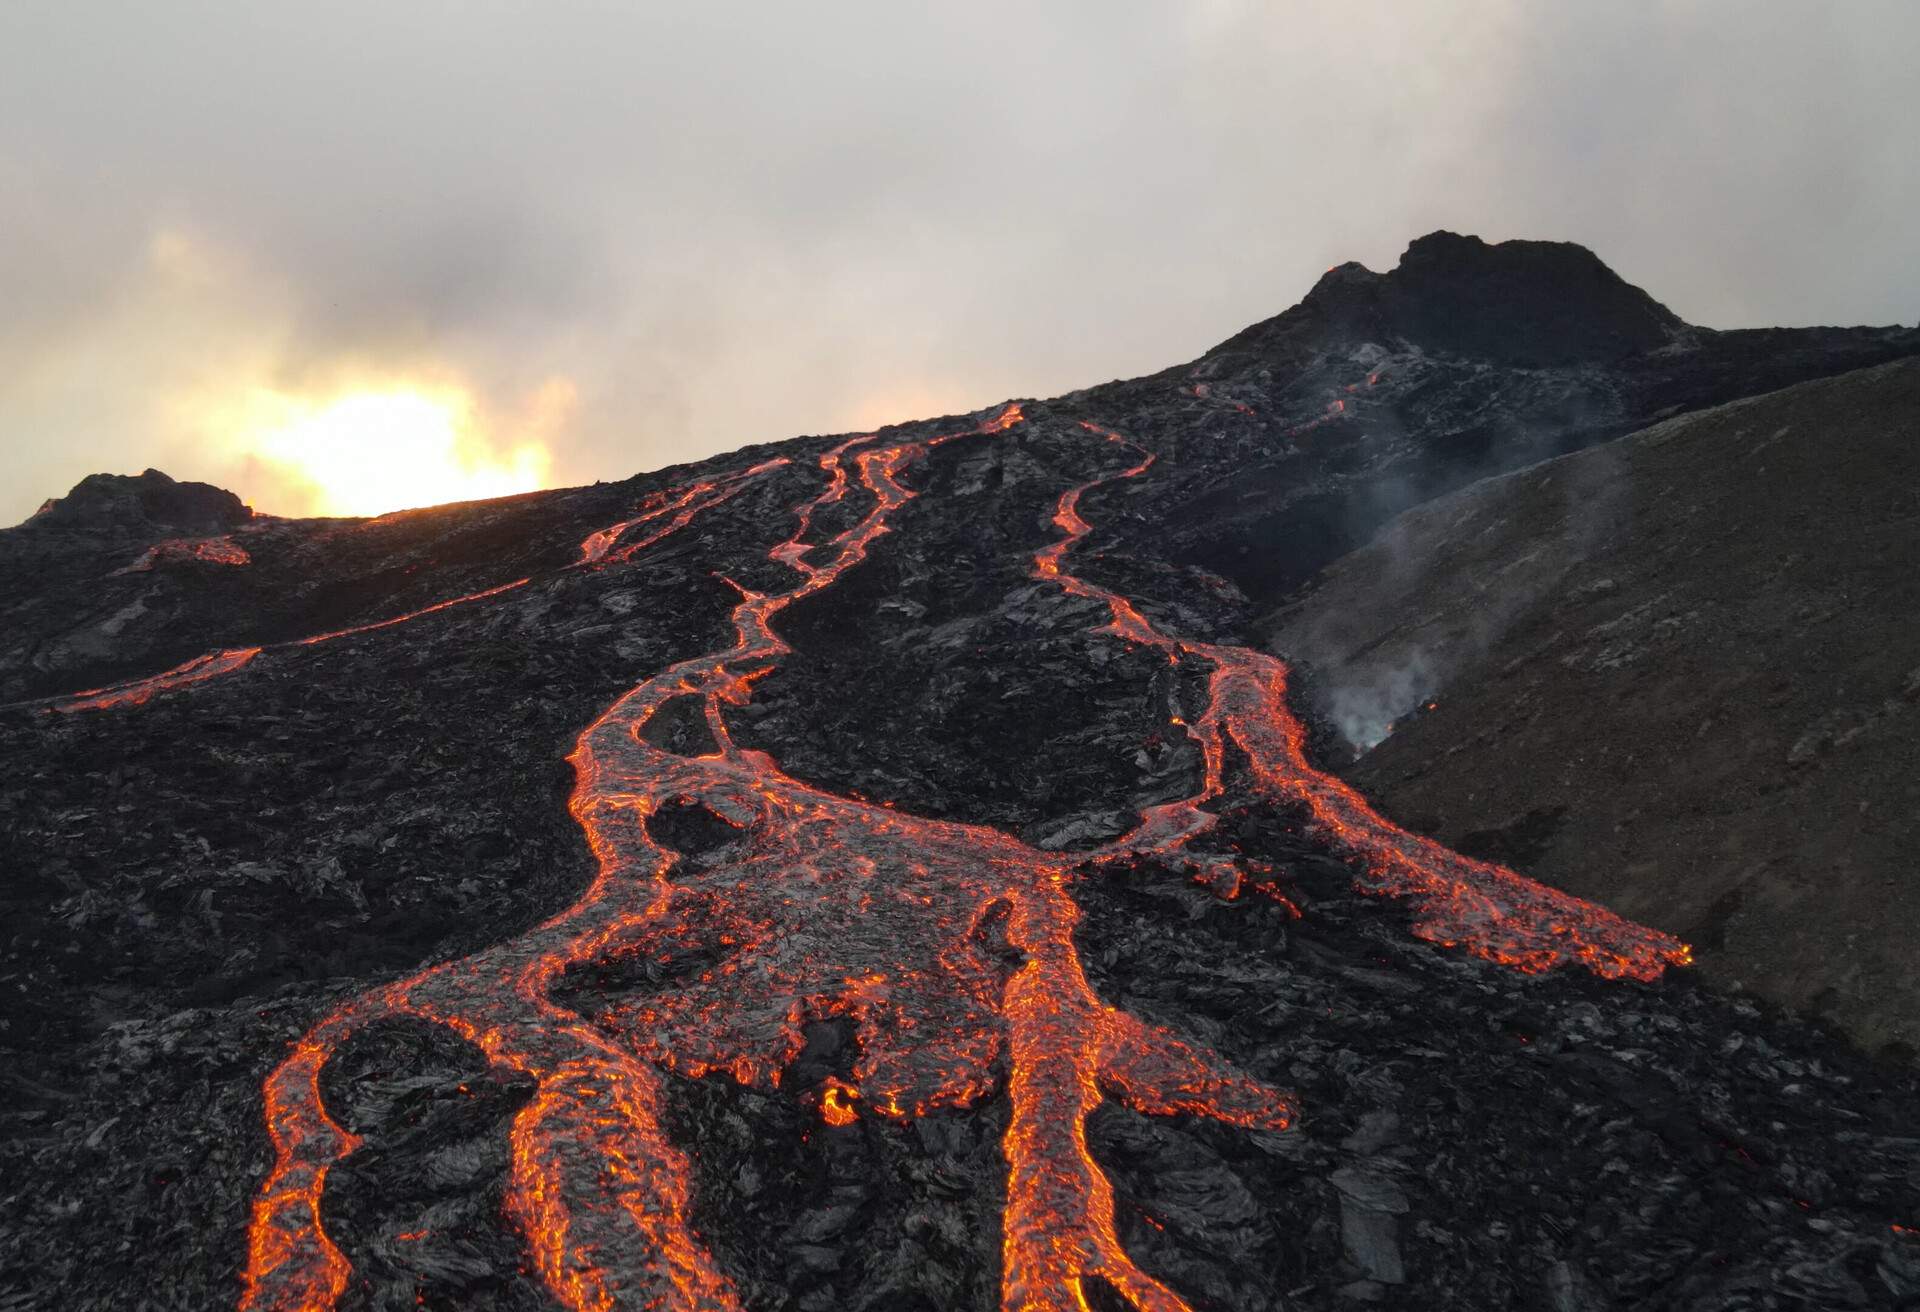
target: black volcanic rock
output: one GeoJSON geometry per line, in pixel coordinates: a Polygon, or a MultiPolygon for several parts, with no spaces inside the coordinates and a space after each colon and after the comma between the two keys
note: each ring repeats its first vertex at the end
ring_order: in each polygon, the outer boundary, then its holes
{"type": "Polygon", "coordinates": [[[1588,249],[1571,243],[1513,240],[1489,246],[1476,237],[1437,232],[1413,242],[1385,286],[1384,311],[1395,334],[1434,350],[1477,356],[1499,364],[1533,367],[1591,361],[1604,363],[1664,346],[1674,338],[1683,321],[1642,290],[1625,282],[1588,249]]]}
{"type": "MultiPolygon", "coordinates": [[[[1518,971],[1416,938],[1406,905],[1360,894],[1348,859],[1290,808],[1250,800],[1239,744],[1209,760],[1186,727],[1209,702],[1209,660],[1121,639],[1110,610],[1039,572],[1035,556],[1063,538],[1063,493],[1088,484],[1071,573],[1122,594],[1166,633],[1211,644],[1247,638],[1266,606],[1400,508],[1482,474],[1765,386],[1920,352],[1911,330],[1788,330],[1747,336],[1673,327],[1573,254],[1426,239],[1411,271],[1353,280],[1179,369],[1025,405],[1023,421],[978,432],[990,412],[883,429],[855,453],[960,433],[889,474],[901,499],[864,560],[771,621],[791,651],[742,671],[722,701],[668,701],[629,738],[692,762],[725,739],[780,763],[780,805],[821,856],[760,867],[751,896],[804,949],[820,891],[939,910],[940,891],[835,846],[833,812],[856,794],[890,829],[964,820],[1019,837],[1066,929],[1045,950],[1078,959],[1092,997],[1299,1096],[1302,1119],[1286,1132],[1105,1102],[1085,1123],[1085,1154],[1113,1186],[1112,1228],[1130,1259],[1200,1312],[1230,1309],[1911,1307],[1919,1293],[1920,1083],[1825,1030],[1710,991],[1683,971],[1650,984],[1518,971]],[[1207,855],[1270,880],[1237,899],[1156,858],[1096,859],[1089,851],[1147,808],[1192,795],[1211,765],[1221,773],[1207,855]],[[1576,300],[1599,326],[1561,325],[1550,365],[1515,364],[1491,287],[1546,329],[1576,300]],[[1113,429],[1157,457],[1138,478],[1114,478],[1135,456],[1099,430],[1113,429]]],[[[581,902],[597,864],[569,805],[579,735],[643,681],[677,679],[729,637],[741,594],[791,590],[821,558],[785,553],[799,507],[835,487],[821,460],[842,438],[805,437],[609,484],[353,521],[276,521],[246,529],[247,567],[126,573],[127,545],[24,527],[0,540],[0,742],[0,1308],[232,1307],[240,1296],[251,1212],[273,1161],[262,1084],[319,1020],[423,969],[486,998],[534,987],[525,936],[581,902]],[[42,699],[232,649],[276,643],[247,664],[134,704],[63,714],[42,699]],[[581,568],[582,541],[700,489],[733,488],[614,567],[581,568]],[[420,614],[311,645],[289,640],[420,614]],[[513,969],[489,975],[472,954],[499,949],[513,969]]],[[[1004,1047],[969,1048],[991,1085],[916,1118],[827,1113],[829,1081],[857,1076],[865,1030],[809,995],[745,984],[715,1004],[798,1018],[798,1052],[743,1084],[707,1064],[654,1071],[662,1130],[687,1155],[688,1225],[753,1312],[998,1308],[1013,1101],[1004,1047]]],[[[534,1247],[502,1203],[527,1158],[524,1116],[615,1104],[485,1054],[498,1032],[382,1013],[313,1071],[310,1094],[357,1142],[309,1195],[346,1265],[338,1307],[554,1310],[534,1247]]],[[[570,1037],[608,1033],[701,973],[744,958],[738,906],[703,893],[662,951],[582,957],[546,996],[570,1037]]],[[[677,862],[622,893],[671,900],[754,844],[752,807],[600,794],[677,862]]],[[[1002,981],[1038,958],[1004,900],[908,971],[1002,981]]],[[[853,527],[881,499],[884,468],[820,505],[808,544],[853,527]]],[[[584,1139],[555,1155],[617,1184],[633,1158],[593,1155],[584,1139]]],[[[866,949],[904,922],[864,910],[844,927],[866,949]]],[[[656,1214],[671,1199],[619,1183],[627,1207],[656,1214]]],[[[894,979],[858,980],[883,1018],[894,979]]],[[[1125,1306],[1113,1287],[1089,1281],[1087,1306],[1125,1306]]],[[[1108,1094],[1088,1074],[1046,1095],[1108,1094]]]]}
{"type": "Polygon", "coordinates": [[[1063,398],[1153,439],[1172,466],[1130,500],[1135,513],[1114,528],[1132,550],[1220,575],[1256,602],[1276,602],[1403,510],[1480,478],[1601,442],[1679,413],[1920,353],[1920,329],[1897,327],[1718,331],[1686,324],[1578,245],[1546,242],[1502,242],[1436,232],[1411,244],[1396,270],[1377,275],[1354,263],[1330,270],[1300,304],[1233,337],[1187,365],[1063,398]]]}
{"type": "Polygon", "coordinates": [[[1573,243],[1513,240],[1490,245],[1477,237],[1437,231],[1412,242],[1394,270],[1379,275],[1352,261],[1329,270],[1298,306],[1275,319],[1247,329],[1209,354],[1272,354],[1278,344],[1307,336],[1317,349],[1368,342],[1415,347],[1430,353],[1469,356],[1501,365],[1528,368],[1589,362],[1606,363],[1668,344],[1685,324],[1641,289],[1628,284],[1587,249],[1573,243]]]}
{"type": "Polygon", "coordinates": [[[65,497],[47,500],[26,524],[38,529],[53,528],[96,532],[134,538],[224,533],[251,520],[255,513],[233,493],[204,482],[178,482],[159,470],[149,469],[139,475],[93,474],[82,479],[65,497]]]}

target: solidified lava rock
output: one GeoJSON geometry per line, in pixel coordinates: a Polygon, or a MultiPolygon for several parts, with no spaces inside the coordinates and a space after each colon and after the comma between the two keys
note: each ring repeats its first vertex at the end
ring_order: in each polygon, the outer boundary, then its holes
{"type": "Polygon", "coordinates": [[[232,493],[203,482],[180,482],[157,470],[149,469],[137,476],[97,474],[87,476],[63,497],[47,500],[27,523],[36,530],[55,529],[104,532],[127,537],[173,533],[220,533],[250,521],[255,513],[232,493]]]}
{"type": "MultiPolygon", "coordinates": [[[[637,1086],[570,1085],[527,1055],[546,1024],[567,1030],[578,1074],[602,1044],[653,1054],[660,1135],[685,1158],[685,1229],[748,1309],[993,1309],[1003,1298],[1004,1219],[1036,1196],[1007,1176],[1016,1119],[1036,1095],[1012,1088],[994,1009],[1043,956],[1061,987],[1025,996],[1024,1034],[1046,1034],[1046,1004],[1099,999],[1076,1023],[1103,1035],[1082,1164],[1112,1185],[1113,1262],[1084,1282],[1087,1306],[1128,1307],[1153,1280],[1191,1308],[1913,1307],[1920,1298],[1920,1088],[1910,1067],[1873,1061],[1837,1035],[1704,988],[1684,970],[1642,983],[1563,969],[1531,975],[1425,939],[1414,904],[1362,894],[1368,875],[1305,807],[1272,804],[1242,743],[1203,752],[1213,673],[1198,649],[1247,642],[1264,607],[1412,500],[1684,409],[1920,351],[1910,329],[1717,334],[1683,325],[1578,249],[1432,236],[1389,275],[1347,275],[1189,366],[1007,411],[900,426],[863,441],[807,437],[612,484],[358,521],[280,521],[246,532],[247,569],[120,574],[126,544],[0,533],[1,686],[19,703],[0,715],[1,1080],[0,1306],[230,1307],[274,1252],[248,1254],[248,1226],[275,1161],[262,1088],[322,1018],[368,1014],[316,1058],[306,1096],[353,1143],[321,1184],[286,1176],[265,1203],[298,1221],[309,1197],[339,1253],[339,1308],[559,1308],[567,1272],[642,1272],[650,1254],[627,1242],[567,1258],[516,1181],[632,1164],[590,1152],[637,1086]],[[241,668],[134,704],[60,714],[59,696],[249,645],[265,649],[241,668]],[[896,1115],[860,1073],[949,1040],[961,1098],[896,1115]],[[1182,849],[1111,851],[1141,816],[1204,792],[1205,833],[1182,849]],[[877,959],[936,942],[898,1006],[881,971],[779,994],[825,961],[877,959]],[[1155,1034],[1238,1074],[1185,1089],[1127,1045],[1155,1034]],[[644,686],[659,704],[623,738],[568,768],[586,730],[644,686]],[[636,907],[563,964],[539,953],[585,905],[636,907]],[[1219,1113],[1257,1090],[1287,1090],[1300,1108],[1293,1128],[1219,1113]],[[858,916],[866,867],[831,844],[862,825],[890,880],[858,916]],[[1078,594],[1036,568],[1037,553],[1069,536],[1078,594]],[[786,1044],[770,1071],[688,1059],[744,1052],[748,1042],[786,1044]],[[600,865],[568,803],[586,798],[598,852],[645,853],[655,866],[600,865]],[[936,894],[1011,883],[952,925],[936,894]],[[829,548],[900,494],[857,560],[829,548]],[[645,1028],[692,996],[714,1003],[668,1033],[645,1028]],[[756,598],[778,597],[770,634],[738,633],[756,598]],[[975,990],[925,1034],[943,981],[975,990]],[[1158,458],[1138,477],[1111,430],[1158,458]],[[711,657],[741,640],[756,658],[736,671],[711,657]],[[499,998],[509,1027],[466,1025],[499,998]],[[1110,596],[1166,640],[1142,643],[1110,596]]],[[[640,1212],[673,1210],[658,1189],[632,1192],[640,1212]]],[[[575,1209],[583,1235],[620,1220],[575,1209]]]]}

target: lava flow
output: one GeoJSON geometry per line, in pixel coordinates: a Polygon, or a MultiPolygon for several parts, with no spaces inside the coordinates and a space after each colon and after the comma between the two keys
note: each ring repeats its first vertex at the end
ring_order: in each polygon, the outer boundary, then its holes
{"type": "Polygon", "coordinates": [[[241,669],[262,652],[262,647],[246,647],[206,653],[158,674],[77,692],[58,699],[45,709],[67,713],[143,704],[159,693],[192,685],[241,669]]]}
{"type": "MultiPolygon", "coordinates": [[[[571,808],[597,859],[597,875],[575,905],[522,937],[374,991],[324,1017],[265,1082],[264,1101],[276,1158],[255,1204],[242,1308],[254,1312],[332,1309],[352,1274],[320,1215],[328,1171],[360,1144],[323,1106],[319,1074],[340,1044],[365,1024],[406,1017],[443,1025],[536,1084],[511,1128],[506,1210],[525,1237],[531,1268],[561,1305],[582,1311],[635,1307],[715,1312],[740,1306],[734,1285],[690,1228],[691,1164],[661,1128],[662,1070],[775,1088],[800,1052],[807,1023],[837,1017],[853,1025],[859,1049],[850,1076],[801,1093],[833,1133],[868,1115],[898,1121],[987,1099],[1004,1078],[1010,1103],[1001,1304],[1009,1312],[1085,1312],[1090,1281],[1102,1281],[1140,1312],[1186,1312],[1186,1302],[1131,1261],[1115,1233],[1113,1190],[1086,1143],[1086,1118],[1108,1096],[1147,1114],[1185,1114],[1270,1132],[1292,1123],[1292,1100],[1206,1051],[1099,1001],[1075,946],[1075,867],[1125,854],[1174,854],[1214,823],[1204,805],[1226,789],[1228,739],[1241,746],[1256,797],[1305,805],[1317,825],[1358,858],[1370,888],[1416,898],[1422,934],[1531,970],[1575,960],[1605,975],[1652,976],[1685,949],[1598,909],[1395,830],[1342,785],[1310,770],[1284,699],[1284,667],[1270,656],[1166,638],[1125,599],[1067,573],[1064,557],[1090,531],[1078,503],[1097,484],[1144,473],[1154,457],[1111,433],[1092,430],[1138,454],[1130,468],[1064,492],[1052,519],[1062,535],[1034,557],[1034,574],[1106,607],[1113,637],[1211,665],[1208,704],[1189,727],[1207,764],[1197,796],[1150,809],[1132,834],[1094,855],[1047,854],[991,828],[924,819],[805,785],[731,738],[725,716],[790,649],[771,624],[782,609],[830,586],[861,559],[913,493],[899,476],[937,444],[1022,423],[1012,406],[972,432],[891,446],[856,437],[819,457],[825,487],[798,509],[795,533],[768,554],[796,575],[786,592],[740,591],[731,646],[671,666],[630,690],[579,737],[571,808]],[[676,852],[656,825],[685,807],[703,808],[731,836],[696,857],[676,852]],[[655,716],[685,711],[706,725],[707,750],[686,756],[656,745],[655,716]],[[853,495],[872,502],[855,524],[818,542],[809,540],[817,514],[853,495]],[[590,991],[590,980],[652,981],[590,991]]],[[[682,493],[649,505],[645,518],[696,514],[712,501],[682,493]]],[[[584,542],[581,563],[608,561],[629,520],[584,542]]]]}
{"type": "Polygon", "coordinates": [[[1287,666],[1275,657],[1246,649],[1185,641],[1162,635],[1127,599],[1061,571],[1063,555],[1091,531],[1077,509],[1084,492],[1102,483],[1142,475],[1156,456],[1117,434],[1084,421],[1081,426],[1136,455],[1128,468],[1063,493],[1052,520],[1065,536],[1035,555],[1034,574],[1108,607],[1110,619],[1103,632],[1164,652],[1172,664],[1189,654],[1211,665],[1207,706],[1186,729],[1201,748],[1205,765],[1204,785],[1197,796],[1148,809],[1138,827],[1102,855],[1148,851],[1171,853],[1211,827],[1215,818],[1202,807],[1225,791],[1226,742],[1231,739],[1245,755],[1248,793],[1271,802],[1304,807],[1320,834],[1357,861],[1363,891],[1408,898],[1416,911],[1415,934],[1531,973],[1574,962],[1606,978],[1656,979],[1668,965],[1689,962],[1689,947],[1674,938],[1493,864],[1472,859],[1390,824],[1348,785],[1311,767],[1305,754],[1305,727],[1287,710],[1287,666]]]}
{"type": "Polygon", "coordinates": [[[265,652],[317,644],[403,624],[426,615],[498,595],[522,587],[531,580],[526,578],[444,601],[387,619],[278,643],[206,653],[160,673],[70,694],[53,700],[44,709],[51,712],[70,713],[144,704],[156,695],[198,684],[243,668],[265,652]]]}
{"type": "MultiPolygon", "coordinates": [[[[277,643],[205,653],[158,674],[77,692],[53,700],[45,710],[69,713],[143,704],[158,694],[185,688],[241,669],[262,653],[318,644],[398,626],[441,611],[498,596],[525,586],[531,579],[522,578],[384,619],[277,643]]],[[[700,511],[733,498],[757,477],[789,462],[778,457],[716,482],[699,481],[671,497],[657,495],[635,516],[588,537],[573,568],[629,562],[634,554],[686,526],[700,511]],[[632,528],[651,525],[666,519],[638,540],[623,543],[619,540],[632,528]]],[[[215,542],[163,543],[153,549],[217,547],[225,538],[215,542]]],[[[246,564],[246,552],[234,545],[239,560],[220,558],[220,564],[246,564]]],[[[198,550],[185,553],[197,559],[217,559],[198,550]]],[[[151,567],[139,562],[120,572],[151,567]]]]}
{"type": "MultiPolygon", "coordinates": [[[[850,1080],[819,1095],[829,1124],[868,1114],[898,1120],[980,1101],[1010,1068],[1002,1304],[1009,1309],[1084,1309],[1083,1281],[1101,1277],[1145,1312],[1180,1312],[1187,1305],[1128,1259],[1113,1227],[1111,1187],[1085,1145],[1085,1119],[1108,1093],[1147,1113],[1182,1112],[1275,1131],[1291,1123],[1291,1101],[1205,1052],[1098,1001],[1078,962],[1070,859],[1037,851],[994,829],[917,818],[805,786],[730,738],[723,716],[788,649],[770,625],[779,610],[826,587],[861,559],[911,493],[897,475],[945,438],[880,448],[856,438],[821,457],[827,487],[800,509],[796,533],[769,554],[799,576],[785,593],[742,592],[731,647],[672,666],[626,694],[579,739],[572,811],[586,831],[600,870],[579,903],[523,938],[377,991],[324,1018],[268,1080],[264,1094],[277,1160],[255,1207],[245,1309],[331,1308],[350,1273],[318,1215],[327,1171],[358,1142],[326,1114],[317,1085],[327,1055],[360,1025],[402,1015],[444,1024],[539,1084],[512,1128],[508,1210],[526,1235],[534,1270],[567,1308],[735,1309],[736,1292],[688,1227],[689,1164],[660,1128],[658,1068],[772,1087],[801,1048],[805,1022],[838,1015],[854,1023],[861,1050],[850,1080]],[[571,971],[626,961],[664,967],[668,986],[583,1013],[555,1000],[571,971]],[[737,827],[738,838],[703,861],[689,863],[650,834],[650,817],[688,799],[737,827]],[[713,750],[688,758],[650,745],[648,721],[683,698],[702,709],[713,750]],[[873,504],[855,525],[819,544],[806,541],[815,512],[854,493],[855,481],[873,504]],[[1012,967],[993,949],[996,934],[1023,959],[1012,967]]],[[[1003,432],[1021,419],[1013,408],[973,432],[1003,432]]]]}

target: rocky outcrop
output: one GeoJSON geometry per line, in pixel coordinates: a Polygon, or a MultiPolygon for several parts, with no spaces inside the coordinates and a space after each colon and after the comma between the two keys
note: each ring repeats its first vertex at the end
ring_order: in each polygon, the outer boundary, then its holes
{"type": "Polygon", "coordinates": [[[233,493],[203,482],[178,482],[159,470],[149,469],[137,476],[94,474],[83,479],[64,497],[47,500],[25,524],[33,530],[55,529],[108,534],[124,538],[223,533],[252,519],[255,513],[233,493]]]}
{"type": "MultiPolygon", "coordinates": [[[[1393,271],[1379,275],[1351,261],[1328,271],[1292,315],[1313,325],[1322,343],[1410,345],[1429,353],[1465,356],[1508,367],[1535,368],[1612,362],[1668,346],[1679,337],[1684,321],[1640,289],[1625,282],[1590,251],[1573,243],[1514,240],[1490,245],[1479,238],[1438,231],[1412,242],[1393,271]]],[[[1244,353],[1267,357],[1298,328],[1285,317],[1248,329],[1211,353],[1215,357],[1244,353]]]]}

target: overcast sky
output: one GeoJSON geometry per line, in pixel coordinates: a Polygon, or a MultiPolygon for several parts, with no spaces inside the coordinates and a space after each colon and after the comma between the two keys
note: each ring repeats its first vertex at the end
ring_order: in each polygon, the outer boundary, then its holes
{"type": "Polygon", "coordinates": [[[297,493],[235,438],[268,396],[308,408],[354,390],[423,387],[467,399],[467,442],[530,451],[551,485],[611,478],[760,439],[855,428],[1061,390],[1174,364],[1296,301],[1328,265],[1351,258],[1389,269],[1410,238],[1433,229],[1578,240],[1689,320],[1714,326],[1915,322],[1920,309],[1920,4],[1887,3],[1141,3],[585,4],[271,3],[127,5],[11,0],[0,7],[0,524],[15,521],[89,471],[145,468],[227,483],[266,511],[301,510],[297,493]]]}

